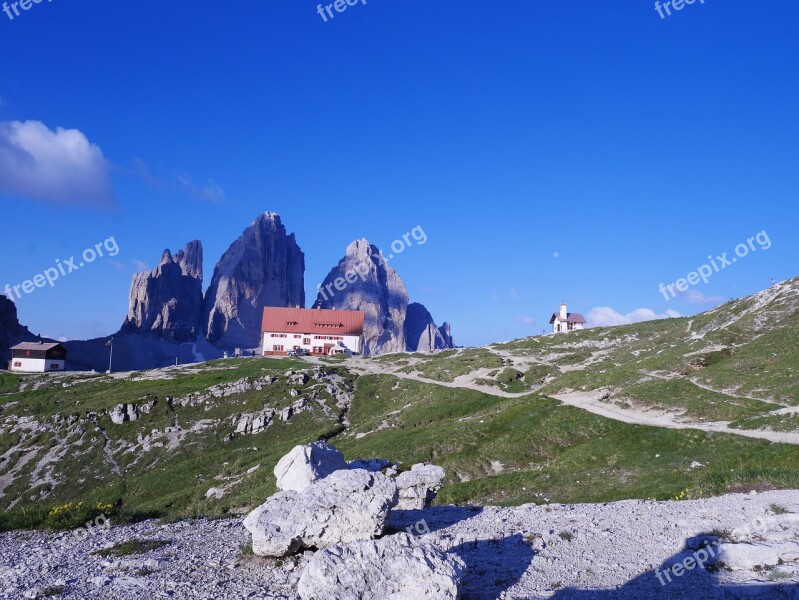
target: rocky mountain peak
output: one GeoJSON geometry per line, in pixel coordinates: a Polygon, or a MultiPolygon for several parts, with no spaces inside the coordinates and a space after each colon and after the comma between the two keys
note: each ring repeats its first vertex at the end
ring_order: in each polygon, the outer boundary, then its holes
{"type": "Polygon", "coordinates": [[[203,323],[208,341],[224,348],[254,348],[260,343],[260,327],[263,307],[268,306],[290,307],[305,306],[304,277],[305,264],[304,255],[296,241],[294,234],[288,234],[277,213],[265,212],[258,217],[227,250],[216,265],[210,286],[206,293],[203,323]]]}
{"type": "Polygon", "coordinates": [[[28,329],[19,323],[16,304],[10,299],[4,295],[0,295],[0,361],[3,366],[11,359],[10,347],[24,341],[31,341],[37,338],[28,329]]]}
{"type": "Polygon", "coordinates": [[[202,282],[203,276],[203,247],[200,241],[197,240],[189,242],[184,250],[180,250],[174,257],[174,262],[179,264],[184,275],[198,279],[202,282]]]}
{"type": "Polygon", "coordinates": [[[201,322],[203,302],[202,287],[202,244],[198,241],[191,241],[185,248],[174,255],[167,249],[163,252],[160,263],[154,270],[134,275],[131,287],[128,315],[122,327],[122,332],[152,333],[170,341],[187,342],[196,340],[201,330],[201,322]]]}
{"type": "Polygon", "coordinates": [[[428,311],[420,304],[410,304],[406,286],[396,271],[389,265],[379,248],[365,239],[353,241],[347,248],[345,255],[327,276],[321,286],[314,307],[347,310],[359,310],[365,313],[364,336],[364,354],[376,354],[414,350],[428,350],[451,347],[451,335],[448,340],[440,333],[428,311]]]}

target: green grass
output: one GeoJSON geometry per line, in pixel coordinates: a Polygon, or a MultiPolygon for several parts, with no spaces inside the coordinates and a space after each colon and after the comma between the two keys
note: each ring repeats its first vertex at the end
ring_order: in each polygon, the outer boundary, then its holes
{"type": "Polygon", "coordinates": [[[685,416],[698,420],[713,421],[738,419],[761,415],[773,409],[773,405],[745,398],[736,398],[703,389],[684,379],[654,379],[646,382],[629,385],[623,395],[639,404],[667,409],[685,409],[685,416]]]}
{"type": "Polygon", "coordinates": [[[528,368],[524,375],[524,381],[530,386],[542,384],[544,379],[559,372],[557,368],[543,364],[537,364],[528,368]]]}
{"type": "Polygon", "coordinates": [[[92,552],[92,554],[103,557],[119,557],[142,554],[168,546],[172,542],[165,540],[130,540],[115,545],[108,548],[105,548],[92,552]]]}
{"type": "Polygon", "coordinates": [[[733,302],[705,315],[514,341],[496,346],[535,363],[524,372],[487,349],[452,350],[433,354],[399,354],[371,359],[444,383],[479,370],[486,384],[521,395],[509,398],[382,375],[357,378],[337,359],[322,368],[343,378],[339,386],[355,395],[347,415],[322,384],[292,382],[285,374],[290,370],[313,374],[317,368],[302,360],[265,358],[231,359],[167,371],[169,379],[147,380],[144,372],[123,379],[81,374],[25,377],[26,391],[19,392],[20,377],[0,373],[3,408],[0,418],[0,476],[9,481],[0,498],[0,530],[37,527],[68,529],[84,526],[101,512],[117,523],[157,516],[165,519],[240,514],[263,502],[275,489],[273,465],[295,445],[326,438],[343,450],[348,458],[387,458],[402,462],[404,469],[417,462],[441,464],[448,472],[437,503],[512,505],[531,502],[602,502],[631,498],[692,498],[750,489],[799,488],[799,447],[731,435],[629,425],[566,406],[548,396],[566,388],[589,390],[611,387],[613,401],[675,410],[700,421],[728,420],[736,427],[799,431],[797,415],[770,415],[777,406],[756,398],[797,405],[799,341],[796,313],[785,299],[777,298],[770,308],[775,318],[747,314],[748,300],[733,302]],[[280,411],[305,397],[310,408],[285,423],[278,418],[261,434],[230,437],[240,415],[270,408],[280,411]],[[113,425],[108,412],[120,402],[153,407],[135,422],[113,425]],[[209,392],[235,382],[266,382],[241,393],[213,396],[209,392]],[[204,497],[211,486],[228,489],[222,499],[204,497]],[[734,326],[717,327],[736,315],[743,316],[734,326]],[[36,426],[17,427],[21,418],[35,421],[36,426]],[[689,377],[717,391],[708,391],[690,382],[689,377]],[[706,465],[700,469],[690,469],[693,460],[706,465]],[[153,439],[151,431],[172,433],[153,439]]]}
{"type": "Polygon", "coordinates": [[[468,374],[475,370],[483,368],[503,367],[503,362],[501,358],[488,350],[475,348],[459,351],[447,351],[431,355],[415,354],[411,356],[422,359],[419,363],[404,367],[400,371],[406,373],[418,372],[422,377],[439,381],[450,382],[454,381],[457,377],[468,374]]]}
{"type": "Polygon", "coordinates": [[[5,394],[19,391],[20,385],[20,378],[16,375],[8,372],[0,371],[0,394],[5,394]]]}
{"type": "Polygon", "coordinates": [[[796,277],[767,304],[752,311],[756,299],[749,297],[727,303],[712,311],[692,317],[651,321],[609,328],[599,328],[517,340],[492,346],[518,356],[538,359],[525,377],[528,384],[537,386],[543,377],[548,378],[542,393],[555,394],[567,389],[590,391],[610,387],[615,397],[629,400],[634,404],[676,410],[689,418],[707,421],[733,421],[738,428],[768,428],[778,431],[799,431],[799,418],[769,415],[769,411],[782,406],[799,406],[799,309],[796,300],[799,281],[796,277]],[[672,379],[653,382],[649,373],[672,379]],[[565,369],[560,373],[553,365],[565,369]]]}
{"type": "Polygon", "coordinates": [[[730,427],[738,429],[768,429],[773,431],[792,432],[799,431],[799,414],[784,414],[782,415],[770,415],[739,419],[730,423],[730,427]]]}
{"type": "MultiPolygon", "coordinates": [[[[64,388],[56,386],[13,394],[12,399],[21,401],[4,411],[2,417],[32,415],[53,429],[32,433],[0,433],[0,452],[11,452],[12,459],[0,470],[0,475],[15,467],[17,478],[5,488],[0,507],[0,530],[36,527],[67,529],[78,527],[95,517],[96,503],[112,504],[114,513],[104,512],[116,523],[156,516],[169,518],[227,514],[258,504],[275,491],[272,469],[277,460],[295,445],[335,435],[342,427],[337,419],[341,411],[324,390],[319,399],[327,403],[327,413],[310,401],[311,410],[295,415],[288,424],[278,419],[263,433],[224,440],[233,431],[236,415],[258,412],[266,406],[280,410],[307,394],[314,381],[302,385],[290,383],[283,373],[290,369],[310,371],[314,368],[300,361],[255,358],[211,363],[197,375],[183,370],[170,380],[138,381],[102,378],[64,388]],[[176,401],[215,385],[267,376],[276,378],[272,385],[222,398],[212,398],[195,406],[182,406],[176,401]],[[156,400],[154,407],[137,421],[113,425],[106,411],[120,402],[142,404],[156,400]],[[163,442],[144,453],[139,439],[155,429],[163,432],[178,425],[184,437],[177,451],[163,442]],[[52,449],[60,458],[51,470],[57,483],[46,482],[31,488],[31,479],[38,462],[52,449]],[[222,499],[205,498],[206,490],[239,480],[222,499]],[[69,436],[64,425],[71,414],[88,424],[69,436]],[[195,424],[214,419],[219,424],[189,433],[195,424]],[[52,510],[69,502],[83,505],[51,515],[52,510]],[[118,473],[108,459],[109,452],[119,469],[118,473]],[[9,508],[17,497],[27,500],[9,508]],[[259,470],[250,475],[246,470],[259,465],[259,470]],[[80,442],[80,452],[68,446],[80,442]],[[288,393],[293,389],[300,391],[297,398],[288,393]],[[21,458],[32,456],[23,467],[21,458]],[[125,451],[135,444],[137,452],[125,451]],[[167,397],[176,398],[170,406],[167,397]]],[[[332,365],[325,370],[341,374],[350,388],[355,377],[332,365]]]]}
{"type": "Polygon", "coordinates": [[[58,596],[64,593],[66,589],[64,585],[55,585],[46,587],[39,591],[36,595],[36,599],[43,598],[47,598],[51,597],[58,596]]]}
{"type": "Polygon", "coordinates": [[[479,378],[474,381],[479,385],[493,386],[510,393],[523,393],[530,390],[530,386],[525,377],[525,373],[511,367],[508,367],[500,372],[498,369],[487,374],[487,378],[479,378]]]}
{"type": "Polygon", "coordinates": [[[799,484],[799,447],[695,430],[672,430],[632,425],[611,421],[541,396],[502,399],[468,390],[460,390],[382,376],[370,376],[359,379],[351,417],[352,431],[334,441],[350,458],[387,457],[409,464],[428,461],[444,466],[448,474],[437,502],[464,504],[502,504],[541,503],[545,497],[558,502],[600,502],[630,498],[672,499],[687,489],[689,498],[718,494],[740,486],[795,487],[799,484]],[[387,414],[398,411],[387,419],[390,428],[356,439],[355,433],[372,431],[387,414]],[[504,471],[496,475],[490,466],[495,460],[504,464],[504,471]],[[689,469],[692,461],[699,460],[708,466],[702,469],[689,469]]]}

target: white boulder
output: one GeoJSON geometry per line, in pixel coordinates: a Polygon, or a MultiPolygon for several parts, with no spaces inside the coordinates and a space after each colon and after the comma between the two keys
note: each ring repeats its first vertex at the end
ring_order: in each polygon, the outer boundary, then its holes
{"type": "Polygon", "coordinates": [[[775,566],[781,563],[799,561],[799,543],[795,542],[771,543],[722,543],[719,547],[717,561],[732,570],[751,570],[759,566],[775,566]]]}
{"type": "Polygon", "coordinates": [[[277,479],[277,486],[279,490],[288,490],[301,491],[307,488],[311,483],[321,480],[336,471],[349,468],[342,454],[335,447],[321,441],[314,443],[295,447],[277,463],[274,469],[274,473],[277,479]]]}
{"type": "Polygon", "coordinates": [[[299,580],[298,593],[302,600],[415,600],[432,597],[437,600],[454,600],[459,598],[459,584],[466,570],[465,564],[459,557],[448,554],[430,543],[420,541],[405,533],[401,533],[377,540],[365,541],[342,546],[335,546],[316,552],[299,580]]]}
{"type": "Polygon", "coordinates": [[[331,545],[371,539],[383,532],[390,510],[397,502],[397,488],[395,482],[380,473],[373,473],[363,470],[339,470],[310,485],[303,491],[289,490],[278,492],[245,518],[244,526],[252,535],[254,554],[277,557],[293,553],[303,548],[324,548],[331,545]]]}
{"type": "Polygon", "coordinates": [[[400,510],[420,510],[426,508],[435,497],[443,482],[445,475],[445,471],[442,467],[434,465],[417,464],[412,466],[410,471],[401,473],[396,479],[399,495],[398,505],[394,508],[400,510]]]}
{"type": "Polygon", "coordinates": [[[217,487],[210,487],[206,492],[205,497],[208,498],[219,499],[223,498],[225,494],[225,490],[221,488],[217,487]]]}

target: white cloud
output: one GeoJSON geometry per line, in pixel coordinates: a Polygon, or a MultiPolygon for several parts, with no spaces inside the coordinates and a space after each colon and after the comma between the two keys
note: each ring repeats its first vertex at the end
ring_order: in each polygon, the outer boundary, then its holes
{"type": "Polygon", "coordinates": [[[122,271],[126,271],[130,268],[124,262],[112,259],[106,259],[106,263],[110,264],[112,266],[116,269],[122,271]]]}
{"type": "Polygon", "coordinates": [[[531,326],[535,326],[536,322],[536,319],[532,317],[523,315],[521,315],[517,317],[519,321],[525,325],[531,326]]]}
{"type": "Polygon", "coordinates": [[[659,314],[648,308],[640,308],[626,314],[622,314],[610,307],[595,307],[587,315],[588,327],[598,327],[622,325],[658,319],[673,318],[682,317],[680,313],[670,309],[663,313],[659,314]]]}
{"type": "Polygon", "coordinates": [[[516,288],[512,288],[509,290],[509,294],[510,298],[515,300],[519,298],[519,294],[516,288]]]}
{"type": "Polygon", "coordinates": [[[492,293],[490,296],[491,301],[495,301],[499,300],[500,296],[496,293],[492,293]]]}
{"type": "Polygon", "coordinates": [[[557,251],[556,250],[553,254],[553,258],[557,258],[556,259],[560,256],[560,253],[557,251]]]}
{"type": "Polygon", "coordinates": [[[151,270],[148,265],[145,261],[138,259],[133,259],[133,264],[137,273],[143,272],[151,270]]]}
{"type": "Polygon", "coordinates": [[[707,296],[698,290],[692,289],[685,292],[679,293],[678,296],[683,300],[691,304],[707,306],[708,305],[717,305],[725,302],[725,298],[719,295],[707,296]]]}
{"type": "Polygon", "coordinates": [[[39,121],[0,121],[0,193],[62,205],[113,206],[115,202],[108,164],[100,148],[90,142],[82,132],[76,129],[57,128],[53,131],[39,121]]]}
{"type": "Polygon", "coordinates": [[[182,174],[177,177],[178,184],[190,195],[199,199],[215,203],[224,202],[226,198],[224,190],[212,180],[209,179],[205,184],[195,184],[188,175],[182,174]]]}
{"type": "Polygon", "coordinates": [[[150,169],[149,165],[136,157],[132,162],[132,168],[128,173],[140,178],[146,184],[159,191],[179,190],[193,198],[214,203],[220,203],[227,200],[225,192],[220,186],[210,179],[205,184],[196,184],[191,177],[185,174],[178,174],[177,176],[155,173],[150,169]]]}

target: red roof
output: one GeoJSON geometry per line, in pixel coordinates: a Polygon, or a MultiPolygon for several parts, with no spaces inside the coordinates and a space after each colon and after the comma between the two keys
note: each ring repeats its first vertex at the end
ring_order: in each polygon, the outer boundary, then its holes
{"type": "Polygon", "coordinates": [[[364,322],[364,312],[358,311],[319,309],[289,308],[264,307],[262,323],[262,332],[281,333],[316,334],[361,336],[363,332],[364,322]]]}

